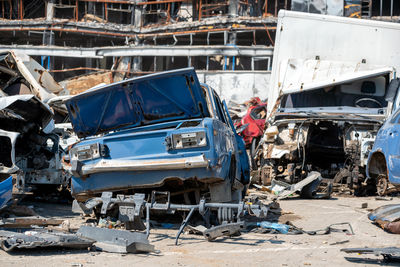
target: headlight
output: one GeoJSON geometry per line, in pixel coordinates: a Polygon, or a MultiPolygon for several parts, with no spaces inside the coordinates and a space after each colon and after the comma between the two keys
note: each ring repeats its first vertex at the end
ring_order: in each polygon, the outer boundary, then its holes
{"type": "Polygon", "coordinates": [[[194,132],[177,134],[173,134],[172,136],[173,142],[173,146],[175,149],[179,149],[197,147],[202,147],[207,145],[206,134],[203,130],[198,132],[194,132]]]}
{"type": "Polygon", "coordinates": [[[106,155],[106,146],[98,143],[93,144],[84,146],[79,146],[72,148],[70,152],[70,156],[71,160],[79,160],[81,161],[94,159],[99,158],[106,155]]]}

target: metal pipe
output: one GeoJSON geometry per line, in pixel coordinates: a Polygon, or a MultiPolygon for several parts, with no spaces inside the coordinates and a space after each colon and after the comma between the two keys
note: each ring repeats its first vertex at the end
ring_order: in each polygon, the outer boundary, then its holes
{"type": "Polygon", "coordinates": [[[383,4],[383,0],[380,0],[380,19],[382,19],[382,12],[383,4]]]}
{"type": "Polygon", "coordinates": [[[195,207],[191,208],[189,213],[185,219],[182,223],[179,229],[175,239],[175,245],[179,244],[178,243],[178,240],[181,234],[189,221],[193,214],[195,210],[195,207]]]}
{"type": "MultiPolygon", "coordinates": [[[[160,4],[169,3],[167,4],[174,3],[182,2],[185,0],[160,0],[158,1],[151,1],[137,2],[136,5],[145,5],[160,4]]],[[[128,1],[126,1],[130,3],[132,2],[128,1]]],[[[88,1],[86,0],[85,0],[83,1],[88,1]]],[[[113,1],[112,1],[110,2],[115,2],[113,1]]]]}
{"type": "MultiPolygon", "coordinates": [[[[164,36],[179,35],[195,33],[200,33],[219,32],[230,31],[230,28],[212,29],[197,30],[178,32],[154,33],[137,34],[119,33],[106,32],[91,30],[69,29],[61,28],[49,27],[51,28],[43,27],[34,28],[30,27],[17,27],[15,28],[0,28],[0,31],[54,31],[65,32],[80,33],[84,33],[98,35],[102,35],[120,37],[129,37],[133,38],[137,37],[142,38],[153,36],[164,36]]],[[[265,29],[272,30],[276,30],[276,25],[271,27],[251,27],[241,28],[241,30],[261,30],[265,29]]]]}
{"type": "Polygon", "coordinates": [[[0,72],[6,73],[14,77],[18,76],[18,73],[10,69],[3,66],[0,66],[0,72]]]}
{"type": "Polygon", "coordinates": [[[236,47],[228,46],[178,46],[174,47],[158,46],[145,46],[131,47],[127,46],[95,48],[87,48],[51,46],[37,46],[23,45],[19,46],[11,45],[0,45],[0,53],[12,50],[19,51],[27,55],[44,56],[69,57],[88,58],[101,58],[115,56],[182,56],[189,57],[198,56],[202,57],[219,55],[224,56],[237,56],[260,57],[273,56],[273,48],[266,46],[249,47],[241,46],[236,47]]]}

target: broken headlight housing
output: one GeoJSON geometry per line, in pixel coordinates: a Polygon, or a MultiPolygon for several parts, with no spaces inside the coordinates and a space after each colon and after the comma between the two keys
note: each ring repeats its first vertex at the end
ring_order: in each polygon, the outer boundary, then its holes
{"type": "Polygon", "coordinates": [[[174,134],[172,136],[173,144],[173,148],[176,149],[192,148],[197,147],[203,147],[207,145],[206,134],[204,131],[200,131],[196,132],[190,132],[186,133],[174,134]]]}
{"type": "Polygon", "coordinates": [[[102,156],[106,156],[107,152],[107,147],[98,143],[97,143],[89,145],[73,147],[70,151],[70,156],[71,160],[77,160],[82,161],[87,160],[91,160],[102,157],[102,156]]]}

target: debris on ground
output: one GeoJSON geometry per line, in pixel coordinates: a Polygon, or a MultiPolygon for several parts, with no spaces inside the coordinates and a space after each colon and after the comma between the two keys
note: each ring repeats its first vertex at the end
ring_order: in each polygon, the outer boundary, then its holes
{"type": "Polygon", "coordinates": [[[282,234],[286,234],[289,232],[290,226],[286,224],[274,223],[266,221],[261,221],[263,222],[258,222],[257,221],[256,226],[264,229],[268,229],[277,231],[281,233],[282,234]]]}
{"type": "MultiPolygon", "coordinates": [[[[74,208],[76,212],[80,208],[82,213],[91,214],[96,207],[100,212],[100,216],[106,216],[117,206],[119,211],[118,220],[122,223],[124,223],[127,230],[137,230],[141,231],[145,230],[148,236],[150,232],[150,212],[155,211],[168,213],[181,212],[187,213],[181,224],[175,239],[176,245],[180,236],[196,211],[202,216],[209,229],[204,232],[205,237],[210,240],[223,235],[229,235],[238,232],[241,228],[242,218],[246,213],[259,218],[264,218],[268,215],[269,206],[259,201],[253,202],[225,203],[216,203],[208,202],[204,199],[201,199],[199,204],[195,205],[175,204],[170,202],[169,192],[167,192],[167,202],[159,204],[156,200],[156,196],[164,192],[157,192],[153,191],[150,203],[145,200],[145,194],[123,195],[119,195],[112,197],[112,192],[103,192],[101,197],[90,199],[83,203],[75,203],[74,208]],[[210,218],[212,214],[216,215],[215,221],[211,222],[210,218]],[[144,213],[146,215],[143,221],[144,213]]],[[[101,224],[112,226],[108,221],[100,220],[101,224]]],[[[270,205],[276,206],[275,202],[270,205]]]]}
{"type": "Polygon", "coordinates": [[[310,172],[308,177],[295,184],[289,184],[285,182],[278,180],[273,179],[270,186],[263,186],[255,184],[254,183],[254,187],[258,188],[259,190],[268,192],[274,194],[273,200],[279,200],[287,198],[297,192],[300,192],[300,197],[305,198],[330,198],[332,191],[332,185],[330,182],[326,187],[324,192],[318,192],[319,187],[323,179],[319,172],[310,172]]]}
{"type": "Polygon", "coordinates": [[[389,201],[393,200],[393,197],[386,197],[378,196],[374,198],[376,199],[375,200],[389,201]]]}
{"type": "Polygon", "coordinates": [[[237,222],[235,223],[227,223],[207,228],[203,226],[192,227],[190,228],[193,232],[197,232],[202,234],[208,241],[212,241],[219,237],[223,237],[224,236],[228,237],[237,236],[241,234],[241,230],[245,229],[244,228],[244,222],[237,222]]]}
{"type": "Polygon", "coordinates": [[[378,208],[371,212],[368,216],[369,219],[378,225],[383,229],[388,232],[395,234],[400,234],[400,204],[392,204],[388,205],[385,205],[378,208]]]}
{"type": "Polygon", "coordinates": [[[1,211],[1,213],[0,213],[2,217],[7,217],[26,216],[36,216],[38,215],[33,208],[33,206],[29,207],[30,206],[18,205],[18,203],[14,203],[12,204],[1,211]]]}
{"type": "Polygon", "coordinates": [[[380,255],[383,256],[385,261],[390,262],[400,262],[400,248],[394,247],[387,247],[385,248],[345,248],[341,249],[341,251],[347,253],[368,254],[372,254],[378,256],[380,255]]]}
{"type": "Polygon", "coordinates": [[[26,249],[42,247],[62,247],[67,248],[82,249],[90,247],[94,242],[91,240],[85,238],[79,237],[75,234],[51,231],[40,229],[35,229],[33,230],[29,230],[21,233],[19,232],[0,230],[0,246],[3,250],[7,252],[11,251],[15,249],[26,249]]]}
{"type": "Polygon", "coordinates": [[[63,223],[65,221],[61,219],[45,218],[38,216],[32,216],[31,217],[27,217],[5,218],[0,218],[0,228],[29,228],[33,226],[39,226],[43,227],[48,226],[57,226],[63,223]]]}
{"type": "Polygon", "coordinates": [[[81,226],[77,233],[78,236],[86,238],[95,241],[94,246],[99,250],[107,252],[118,253],[128,253],[151,252],[155,252],[154,246],[150,244],[147,238],[147,233],[133,232],[125,230],[120,230],[103,228],[87,226],[81,226]]]}
{"type": "Polygon", "coordinates": [[[296,226],[292,222],[287,222],[284,224],[276,223],[265,221],[261,222],[257,222],[256,224],[252,223],[247,226],[252,227],[260,227],[254,229],[255,232],[268,233],[294,234],[322,235],[329,234],[333,232],[339,232],[344,233],[348,235],[353,235],[355,234],[352,227],[350,223],[346,222],[342,223],[335,223],[330,225],[323,229],[315,230],[305,230],[296,226]]]}

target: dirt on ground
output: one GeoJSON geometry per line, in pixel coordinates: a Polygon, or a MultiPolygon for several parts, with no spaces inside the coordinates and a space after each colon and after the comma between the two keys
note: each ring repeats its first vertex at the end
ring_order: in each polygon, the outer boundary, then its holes
{"type": "MultiPolygon", "coordinates": [[[[328,200],[306,200],[295,197],[280,201],[281,213],[275,214],[278,220],[283,223],[289,221],[296,226],[305,230],[317,230],[326,228],[329,224],[349,222],[356,233],[352,236],[344,232],[334,232],[324,235],[310,235],[304,234],[296,235],[263,233],[251,231],[243,233],[239,236],[230,238],[219,238],[212,242],[208,242],[201,236],[186,233],[182,235],[177,246],[173,244],[177,229],[151,229],[150,241],[158,251],[157,253],[143,254],[117,254],[84,250],[52,249],[18,250],[9,254],[0,249],[0,266],[135,266],[272,266],[368,266],[372,264],[382,264],[392,266],[399,263],[383,263],[382,257],[371,255],[346,254],[340,251],[341,248],[368,247],[384,247],[397,246],[400,242],[400,235],[389,234],[370,222],[367,215],[371,210],[386,204],[400,204],[400,198],[396,197],[389,201],[376,200],[375,197],[352,198],[346,197],[334,197],[328,200]]],[[[67,220],[71,228],[76,228],[88,219],[75,214],[71,213],[69,204],[55,204],[39,202],[24,203],[31,206],[39,215],[67,220]]]]}

